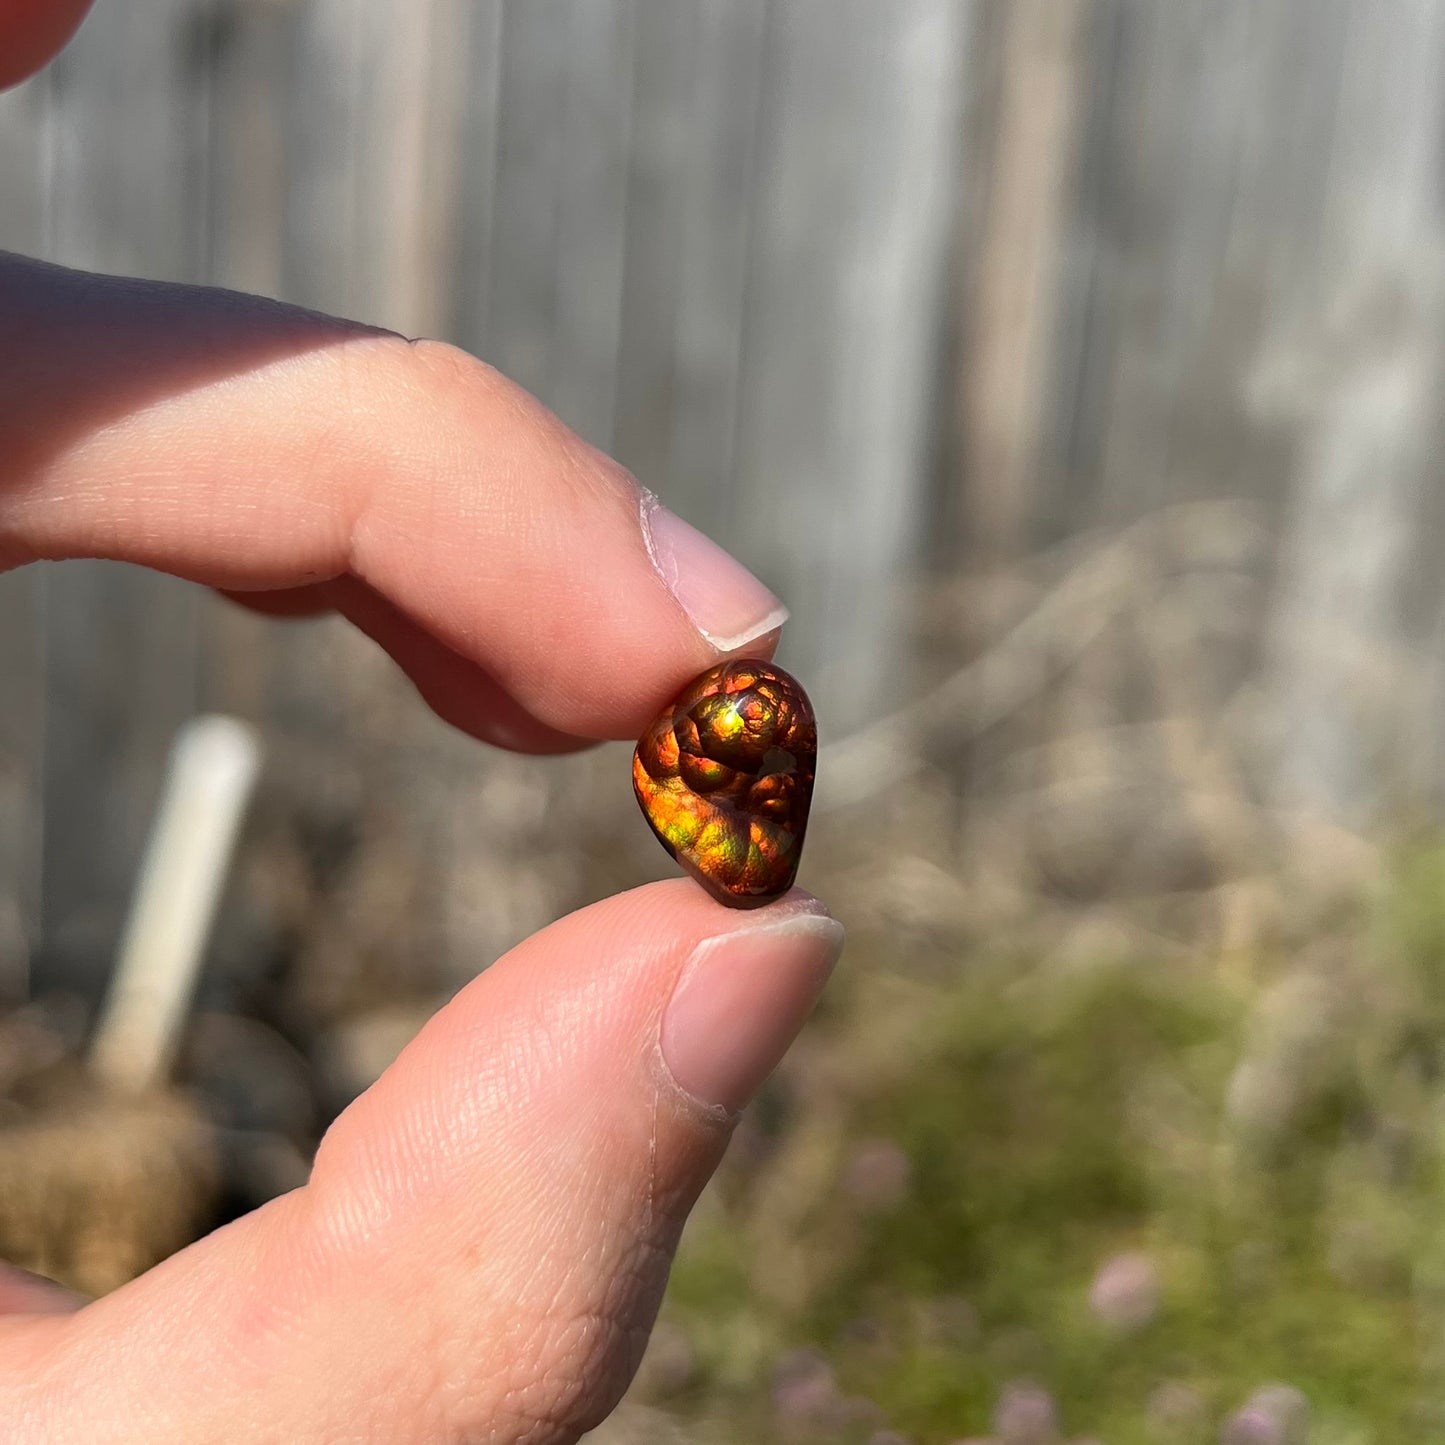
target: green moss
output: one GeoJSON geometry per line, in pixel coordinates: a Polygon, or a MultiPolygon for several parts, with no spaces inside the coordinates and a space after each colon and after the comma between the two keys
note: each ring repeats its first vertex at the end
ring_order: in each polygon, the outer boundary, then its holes
{"type": "MultiPolygon", "coordinates": [[[[793,1299],[759,1290],[753,1250],[759,1213],[770,1208],[766,1166],[729,1188],[726,1205],[688,1241],[668,1308],[695,1336],[753,1340],[730,1372],[703,1356],[722,1390],[710,1412],[749,1439],[767,1438],[769,1365],[781,1348],[809,1344],[829,1356],[844,1394],[871,1397],[892,1426],[925,1443],[985,1432],[999,1392],[1010,1379],[1035,1378],[1055,1395],[1066,1432],[1128,1445],[1217,1440],[1220,1419],[1264,1383],[1287,1380],[1312,1402],[1312,1441],[1381,1445],[1432,1437],[1445,1404],[1445,1333],[1445,849],[1404,857],[1376,902],[1345,922],[1302,989],[1279,990],[1303,965],[1261,967],[1246,985],[1209,967],[1167,969],[1148,960],[1091,967],[961,957],[955,983],[941,989],[915,1058],[842,1104],[842,1139],[888,1138],[905,1152],[912,1172],[903,1201],[871,1212],[841,1185],[844,1149],[829,1156],[791,1242],[810,1285],[793,1299]],[[1121,1251],[1145,1251],[1157,1269],[1161,1299],[1153,1320],[1129,1332],[1110,1331],[1088,1307],[1090,1284],[1100,1264],[1121,1251]],[[1170,1434],[1149,1423],[1149,1400],[1164,1385],[1199,1401],[1198,1417],[1170,1434]],[[1253,1069],[1254,1095],[1240,1084],[1240,1068],[1253,1069]]],[[[825,1026],[843,1056],[875,1002],[838,1002],[825,1026]]],[[[809,1110],[782,1124],[777,1149],[808,1130],[809,1110]]]]}

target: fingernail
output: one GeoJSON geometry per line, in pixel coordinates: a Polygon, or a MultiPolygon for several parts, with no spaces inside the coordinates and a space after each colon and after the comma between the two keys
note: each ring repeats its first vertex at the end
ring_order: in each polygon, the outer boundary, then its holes
{"type": "Polygon", "coordinates": [[[681,1089],[706,1104],[732,1112],[746,1104],[783,1056],[809,1016],[841,952],[845,934],[842,925],[824,913],[796,911],[781,919],[719,936],[699,944],[685,966],[661,1021],[661,1056],[681,1089]]]}
{"type": "Polygon", "coordinates": [[[90,1302],[86,1297],[67,1288],[47,1277],[7,1263],[0,1262],[0,1314],[65,1314],[74,1313],[90,1302]]]}
{"type": "Polygon", "coordinates": [[[648,552],[658,573],[699,633],[720,652],[732,652],[781,627],[790,614],[776,596],[725,550],[663,506],[654,495],[644,490],[641,502],[641,521],[648,552]]]}

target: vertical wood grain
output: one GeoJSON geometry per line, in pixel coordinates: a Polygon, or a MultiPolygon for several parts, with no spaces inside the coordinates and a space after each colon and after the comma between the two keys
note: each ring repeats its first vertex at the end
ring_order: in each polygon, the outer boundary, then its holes
{"type": "Polygon", "coordinates": [[[980,187],[983,197],[982,241],[965,294],[964,355],[960,369],[961,479],[967,491],[963,510],[968,522],[967,555],[975,562],[1014,564],[1029,551],[1038,501],[1039,448],[1049,399],[1063,246],[1071,197],[1070,179],[1077,167],[1078,108],[1092,6],[1085,0],[1019,0],[1000,9],[996,39],[997,97],[988,175],[980,187]]]}
{"type": "Polygon", "coordinates": [[[766,44],[769,69],[761,107],[760,168],[746,308],[737,479],[733,501],[746,553],[782,590],[794,613],[783,656],[808,668],[816,697],[838,728],[856,725],[868,715],[872,698],[900,682],[909,570],[926,522],[949,233],[955,213],[963,59],[971,8],[944,0],[911,0],[891,6],[780,0],[766,44]]]}
{"type": "Polygon", "coordinates": [[[455,276],[447,336],[477,354],[488,356],[490,340],[488,325],[496,218],[496,190],[499,141],[499,113],[502,58],[502,0],[477,0],[467,7],[468,25],[463,56],[465,81],[460,98],[457,168],[457,230],[454,253],[455,276]]]}
{"type": "Polygon", "coordinates": [[[627,196],[628,230],[617,404],[616,446],[619,457],[649,487],[667,497],[671,488],[667,474],[674,403],[676,321],[679,307],[683,232],[684,173],[690,159],[687,146],[694,88],[703,67],[697,46],[698,5],[687,4],[648,10],[646,22],[637,26],[633,81],[633,108],[627,196]]]}
{"type": "MultiPolygon", "coordinates": [[[[44,636],[46,707],[42,937],[37,984],[94,990],[107,967],[155,799],[170,738],[196,704],[197,592],[180,582],[103,563],[75,563],[52,569],[45,579],[44,636]]],[[[48,196],[47,243],[53,258],[69,264],[125,274],[194,279],[202,275],[206,246],[205,182],[209,142],[208,73],[195,26],[199,14],[190,0],[144,0],[124,7],[99,7],[47,77],[55,145],[48,196]]]]}
{"type": "MultiPolygon", "coordinates": [[[[1441,429],[1438,343],[1445,291],[1440,194],[1442,20],[1430,0],[1194,0],[995,4],[980,28],[978,0],[564,0],[528,5],[489,0],[131,1],[101,6],[48,75],[0,99],[0,245],[102,270],[220,282],[467,345],[530,388],[758,570],[794,608],[784,659],[808,675],[833,729],[846,730],[907,682],[913,580],[922,544],[938,523],[935,445],[964,394],[969,488],[954,526],[984,554],[1010,558],[1094,528],[1117,528],[1172,500],[1244,495],[1259,502],[1276,547],[1235,668],[1261,667],[1262,691],[1311,788],[1340,805],[1366,789],[1381,720],[1339,711],[1343,674],[1307,638],[1357,634],[1361,653],[1414,657],[1411,700],[1395,689],[1411,758],[1429,756],[1445,680],[1445,605],[1432,548],[1445,514],[1430,468],[1441,429]],[[961,370],[949,375],[945,333],[953,265],[977,277],[961,370]],[[986,197],[982,215],[960,217],[960,191],[986,197]]],[[[125,889],[170,729],[199,700],[244,710],[356,752],[351,692],[330,631],[268,629],[167,582],[89,564],[0,579],[0,655],[12,699],[0,727],[0,861],[10,916],[35,912],[43,866],[44,930],[56,958],[96,957],[125,889]]]]}
{"type": "MultiPolygon", "coordinates": [[[[42,634],[43,578],[35,568],[0,574],[0,801],[0,1003],[21,1000],[30,986],[30,960],[39,940],[43,809],[45,695],[42,634]]],[[[49,167],[47,82],[42,78],[0,95],[0,249],[35,255],[44,251],[49,167]]]]}
{"type": "Polygon", "coordinates": [[[612,450],[622,321],[624,256],[629,231],[628,162],[633,139],[633,70],[636,22],[632,0],[571,0],[564,38],[567,72],[564,109],[554,122],[561,132],[556,248],[555,326],[546,400],[570,426],[599,448],[612,450]]]}
{"type": "Polygon", "coordinates": [[[1321,179],[1318,236],[1307,258],[1308,291],[1290,290],[1263,340],[1254,383],[1260,406],[1297,436],[1283,521],[1278,582],[1265,643],[1279,792],[1288,799],[1355,822],[1367,821],[1383,795],[1411,805],[1442,781],[1424,766],[1438,758],[1440,666],[1427,620],[1445,601],[1438,568],[1438,537],[1445,515],[1439,497],[1438,446],[1445,358],[1445,262],[1439,196],[1445,122],[1438,76],[1445,45],[1445,15],[1418,0],[1389,0],[1377,7],[1346,12],[1330,166],[1321,179]]]}
{"type": "Polygon", "coordinates": [[[566,6],[506,6],[500,31],[500,80],[494,199],[490,220],[489,271],[484,339],[487,358],[520,384],[545,399],[551,387],[557,298],[557,267],[563,134],[557,119],[565,113],[568,75],[564,45],[566,6]]]}
{"type": "Polygon", "coordinates": [[[740,534],[732,498],[737,446],[745,306],[756,195],[768,6],[765,0],[701,0],[693,40],[696,56],[683,163],[678,177],[679,261],[674,338],[670,452],[662,482],[690,520],[712,535],[731,540],[740,534]]]}

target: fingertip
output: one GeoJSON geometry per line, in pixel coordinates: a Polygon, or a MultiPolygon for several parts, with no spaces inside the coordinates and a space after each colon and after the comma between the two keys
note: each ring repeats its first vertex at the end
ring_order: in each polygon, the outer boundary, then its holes
{"type": "Polygon", "coordinates": [[[814,1008],[843,948],[844,927],[829,915],[803,906],[767,915],[750,914],[750,925],[700,942],[684,965],[660,1023],[660,1043],[663,1060],[676,1085],[687,1095],[710,1107],[733,1113],[750,1101],[795,1039],[814,1008]]]}
{"type": "Polygon", "coordinates": [[[45,66],[60,52],[73,36],[88,12],[92,0],[0,0],[0,90],[17,84],[45,66]]]}

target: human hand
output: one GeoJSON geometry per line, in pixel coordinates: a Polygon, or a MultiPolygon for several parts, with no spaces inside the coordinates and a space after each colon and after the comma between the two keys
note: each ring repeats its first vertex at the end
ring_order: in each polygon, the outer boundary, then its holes
{"type": "MultiPolygon", "coordinates": [[[[18,1271],[0,1277],[0,1414],[8,1441],[72,1441],[571,1441],[607,1414],[631,1376],[650,1327],[683,1218],[723,1152],[732,1120],[801,1026],[837,954],[842,932],[813,899],[797,893],[759,912],[732,912],[683,880],[640,889],[563,919],[514,950],[459,995],[325,1135],[309,1184],[201,1241],[119,1291],[88,1305],[18,1271]]],[[[484,740],[539,753],[635,735],[678,687],[729,649],[767,656],[784,614],[770,593],[710,543],[646,501],[634,481],[505,379],[463,354],[225,293],[88,276],[0,256],[0,569],[43,558],[113,557],[164,569],[278,614],[334,608],[386,647],[438,713],[484,740]]],[[[0,0],[0,84],[43,62],[84,12],[76,1],[0,0]]]]}

